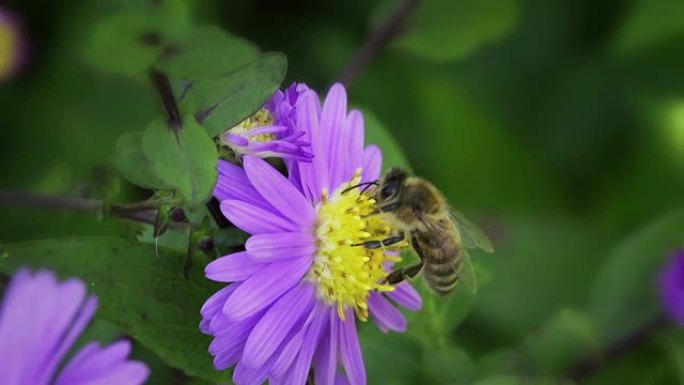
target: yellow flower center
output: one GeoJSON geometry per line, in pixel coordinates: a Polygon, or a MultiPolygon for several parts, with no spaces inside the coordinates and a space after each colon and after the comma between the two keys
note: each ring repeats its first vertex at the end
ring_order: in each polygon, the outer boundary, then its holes
{"type": "MultiPolygon", "coordinates": [[[[272,113],[265,108],[262,108],[254,114],[230,129],[232,133],[243,136],[253,129],[273,124],[275,122],[275,118],[272,113]]],[[[276,139],[275,134],[271,133],[261,134],[250,137],[251,141],[266,142],[276,139]]]]}
{"type": "Polygon", "coordinates": [[[401,258],[385,254],[386,250],[398,250],[408,246],[407,242],[401,242],[387,248],[367,249],[362,243],[372,240],[381,240],[390,236],[391,226],[380,215],[374,215],[375,201],[370,195],[362,193],[358,188],[348,188],[358,185],[361,179],[361,170],[358,170],[352,180],[339,186],[331,196],[324,189],[321,202],[317,205],[318,223],[315,232],[318,243],[318,250],[313,264],[308,273],[308,279],[316,283],[318,296],[328,304],[337,306],[340,318],[345,319],[345,310],[349,307],[353,308],[358,318],[365,321],[368,317],[368,299],[372,291],[393,291],[394,287],[384,282],[388,274],[384,265],[386,261],[398,262],[401,258]]]}

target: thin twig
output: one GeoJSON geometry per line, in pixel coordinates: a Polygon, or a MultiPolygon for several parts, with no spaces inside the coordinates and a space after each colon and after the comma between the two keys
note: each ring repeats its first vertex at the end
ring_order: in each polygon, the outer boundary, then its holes
{"type": "Polygon", "coordinates": [[[577,382],[590,377],[607,363],[623,356],[633,351],[647,342],[659,331],[671,323],[663,314],[649,323],[624,338],[617,341],[606,348],[606,350],[597,355],[583,359],[569,369],[567,373],[568,378],[577,382]]]}
{"type": "MultiPolygon", "coordinates": [[[[100,200],[75,197],[54,196],[27,192],[0,190],[0,204],[9,205],[21,205],[44,208],[57,209],[65,209],[95,214],[103,213],[105,208],[104,202],[100,200]]],[[[156,212],[159,206],[159,202],[152,200],[143,201],[127,204],[120,204],[110,205],[109,212],[113,215],[126,219],[149,224],[154,225],[156,217],[156,212]]],[[[169,227],[180,230],[187,229],[189,224],[181,222],[172,222],[169,227]]]]}
{"type": "Polygon", "coordinates": [[[384,21],[378,28],[374,30],[363,45],[347,64],[337,80],[348,87],[367,66],[373,58],[393,40],[403,32],[406,21],[408,17],[418,4],[420,0],[401,0],[393,14],[388,17],[384,21]]]}

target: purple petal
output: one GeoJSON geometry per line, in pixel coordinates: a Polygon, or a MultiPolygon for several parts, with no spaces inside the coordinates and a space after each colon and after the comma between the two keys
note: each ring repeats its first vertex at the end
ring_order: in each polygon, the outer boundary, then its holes
{"type": "Polygon", "coordinates": [[[102,349],[97,341],[84,346],[64,368],[56,381],[54,385],[116,385],[121,384],[132,385],[143,384],[149,375],[149,369],[142,363],[127,360],[131,348],[130,341],[120,341],[102,349]]]}
{"type": "Polygon", "coordinates": [[[46,383],[52,376],[62,358],[90,321],[97,307],[97,300],[93,297],[86,298],[85,285],[80,281],[72,279],[59,284],[53,273],[47,271],[39,272],[33,278],[27,270],[21,270],[12,281],[5,296],[0,313],[0,371],[3,375],[3,380],[9,383],[46,383]]]}
{"type": "Polygon", "coordinates": [[[279,232],[281,233],[252,235],[246,242],[246,248],[251,258],[258,261],[269,262],[299,257],[311,257],[317,251],[316,239],[313,235],[305,233],[291,233],[279,232]]]}
{"type": "Polygon", "coordinates": [[[246,251],[233,253],[217,259],[208,264],[205,268],[205,274],[208,279],[219,282],[231,282],[242,281],[247,279],[268,265],[262,262],[257,261],[250,257],[246,251]]]}
{"type": "Polygon", "coordinates": [[[314,155],[321,154],[321,156],[315,156],[311,163],[298,163],[299,173],[301,180],[300,184],[305,195],[311,202],[319,202],[323,188],[328,188],[329,179],[326,155],[328,147],[324,145],[321,135],[321,129],[319,124],[318,97],[313,91],[308,91],[302,96],[301,103],[297,110],[297,125],[298,129],[307,133],[306,139],[311,143],[311,151],[314,155]]]}
{"type": "Polygon", "coordinates": [[[370,145],[364,149],[362,157],[363,181],[372,181],[376,180],[380,177],[382,165],[382,154],[380,149],[375,145],[370,145]]]}
{"type": "Polygon", "coordinates": [[[327,95],[321,111],[320,127],[324,145],[327,151],[323,152],[319,152],[316,154],[327,156],[327,164],[329,168],[330,180],[330,184],[329,188],[332,190],[341,183],[343,178],[348,178],[347,172],[350,161],[346,159],[349,135],[346,124],[347,102],[346,92],[344,88],[341,84],[337,83],[332,86],[327,95]]]}
{"type": "Polygon", "coordinates": [[[244,385],[262,385],[267,378],[269,366],[265,365],[257,368],[251,368],[245,365],[244,361],[240,360],[237,365],[233,374],[233,380],[235,384],[244,385]]]}
{"type": "Polygon", "coordinates": [[[407,321],[401,312],[397,309],[378,292],[372,292],[368,301],[370,311],[377,323],[385,329],[401,332],[405,332],[407,327],[407,321]]]}
{"type": "Polygon", "coordinates": [[[259,367],[267,361],[281,344],[295,325],[309,312],[313,305],[314,290],[312,285],[306,284],[296,287],[279,299],[267,312],[255,327],[247,340],[242,360],[248,367],[259,367]]]}
{"type": "Polygon", "coordinates": [[[323,334],[321,338],[322,344],[319,351],[316,352],[314,377],[315,375],[315,384],[320,385],[334,385],[335,374],[337,367],[337,360],[339,320],[336,312],[336,308],[331,307],[328,311],[328,321],[327,329],[323,334]]]}
{"type": "Polygon", "coordinates": [[[347,117],[347,124],[349,128],[349,148],[348,159],[349,159],[355,162],[352,172],[358,167],[360,167],[364,148],[364,141],[365,129],[363,116],[361,112],[357,110],[352,110],[347,117]]]}
{"type": "Polygon", "coordinates": [[[226,322],[221,331],[216,334],[214,339],[209,346],[209,352],[215,356],[214,365],[217,370],[223,370],[232,366],[241,358],[244,347],[248,337],[254,327],[259,321],[264,313],[260,313],[241,321],[233,322],[226,322]]]}
{"type": "Polygon", "coordinates": [[[200,311],[203,318],[211,318],[219,312],[227,299],[232,293],[240,284],[232,284],[234,285],[229,285],[223,288],[211,296],[203,305],[200,311]]]}
{"type": "Polygon", "coordinates": [[[214,190],[214,195],[220,202],[227,199],[243,201],[249,203],[254,206],[260,207],[266,210],[273,208],[257,192],[247,177],[244,170],[236,165],[223,160],[218,160],[218,180],[214,190]]]}
{"type": "Polygon", "coordinates": [[[280,262],[276,262],[272,263],[242,283],[228,299],[223,309],[223,313],[230,319],[236,321],[246,318],[256,313],[276,300],[283,294],[296,285],[308,270],[313,261],[313,258],[299,258],[280,262]]]}
{"type": "Polygon", "coordinates": [[[357,332],[355,322],[356,322],[353,311],[348,310],[346,316],[346,320],[341,322],[341,327],[339,335],[340,339],[340,352],[343,365],[350,382],[356,385],[366,385],[366,374],[357,332]]]}
{"type": "Polygon", "coordinates": [[[244,156],[244,162],[245,170],[249,179],[262,196],[266,200],[283,214],[287,218],[298,224],[305,229],[309,229],[313,225],[315,218],[315,212],[311,204],[283,175],[279,173],[265,161],[257,157],[251,156],[244,156]]]}
{"type": "Polygon", "coordinates": [[[308,329],[304,338],[304,342],[290,373],[289,372],[290,379],[289,383],[296,384],[304,384],[310,371],[313,357],[320,340],[324,325],[328,320],[325,313],[320,313],[314,320],[308,329]]]}
{"type": "Polygon", "coordinates": [[[229,220],[239,228],[251,234],[269,233],[286,231],[299,227],[275,212],[243,201],[235,200],[225,200],[221,202],[221,211],[229,220]]]}
{"type": "Polygon", "coordinates": [[[417,311],[421,309],[422,305],[422,300],[419,293],[413,287],[409,282],[403,282],[395,286],[395,290],[387,293],[386,295],[399,304],[406,308],[410,310],[417,311]]]}
{"type": "Polygon", "coordinates": [[[338,372],[335,379],[334,385],[349,385],[350,383],[344,373],[338,372]]]}

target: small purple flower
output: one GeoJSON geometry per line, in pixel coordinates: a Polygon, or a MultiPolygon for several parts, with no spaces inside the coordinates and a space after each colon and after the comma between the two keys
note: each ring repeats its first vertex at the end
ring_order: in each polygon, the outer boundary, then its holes
{"type": "Polygon", "coordinates": [[[0,80],[9,78],[19,70],[25,62],[27,57],[27,50],[20,22],[11,12],[0,6],[0,80]]]}
{"type": "Polygon", "coordinates": [[[218,259],[205,268],[206,277],[215,281],[232,283],[209,298],[202,308],[201,331],[214,337],[209,350],[219,371],[236,365],[233,378],[237,385],[259,384],[268,379],[271,384],[304,384],[312,368],[317,385],[350,384],[362,385],[367,382],[355,319],[366,321],[370,316],[382,331],[406,331],[407,321],[396,305],[417,311],[422,305],[418,294],[407,281],[393,287],[384,282],[391,266],[398,258],[393,250],[369,249],[358,245],[364,241],[387,238],[392,228],[381,216],[373,215],[375,200],[352,186],[379,178],[382,158],[377,146],[364,147],[364,125],[362,113],[355,110],[347,113],[347,97],[343,86],[335,84],[321,107],[317,93],[307,90],[296,97],[295,131],[310,143],[314,157],[311,162],[287,162],[288,176],[284,176],[262,159],[248,155],[244,157],[244,169],[227,162],[219,163],[219,180],[215,192],[224,214],[237,226],[252,235],[246,242],[246,251],[234,253],[218,259]]]}
{"type": "Polygon", "coordinates": [[[684,326],[684,250],[679,250],[672,256],[660,273],[659,280],[660,295],[663,306],[670,319],[679,324],[684,326]]]}
{"type": "Polygon", "coordinates": [[[73,279],[59,283],[52,272],[42,271],[33,275],[27,270],[20,270],[13,278],[6,291],[0,310],[0,376],[3,385],[64,385],[109,384],[135,385],[144,383],[150,371],[144,364],[127,359],[131,349],[129,341],[118,341],[106,347],[96,342],[87,343],[62,367],[61,363],[76,340],[84,330],[96,311],[97,301],[96,296],[88,296],[83,282],[73,279]]]}
{"type": "Polygon", "coordinates": [[[293,83],[285,92],[278,90],[264,107],[250,117],[231,128],[221,136],[221,144],[227,146],[238,156],[253,155],[264,158],[269,157],[276,157],[296,161],[310,161],[313,155],[304,148],[309,147],[309,142],[301,139],[306,133],[296,131],[296,111],[300,95],[304,94],[309,89],[303,84],[293,83]]]}

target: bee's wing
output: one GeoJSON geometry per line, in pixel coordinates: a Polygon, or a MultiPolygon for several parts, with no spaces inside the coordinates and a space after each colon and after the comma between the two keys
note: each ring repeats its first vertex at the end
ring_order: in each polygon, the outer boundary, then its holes
{"type": "Polygon", "coordinates": [[[479,248],[489,253],[493,253],[494,249],[491,241],[487,235],[463,215],[457,211],[452,209],[450,212],[452,219],[461,237],[461,239],[465,247],[470,248],[479,248]]]}
{"type": "Polygon", "coordinates": [[[471,258],[466,249],[462,249],[461,254],[462,259],[460,268],[459,273],[459,278],[465,287],[470,290],[473,294],[477,294],[477,281],[475,272],[473,264],[471,258]]]}

